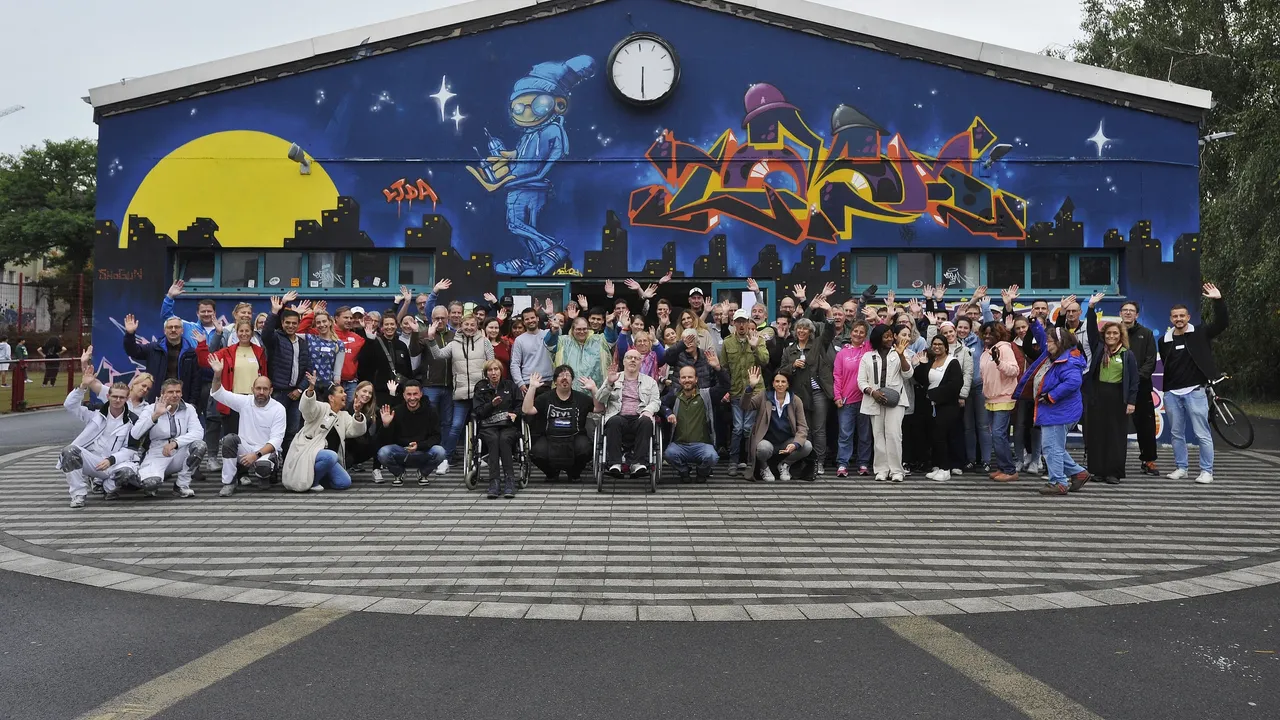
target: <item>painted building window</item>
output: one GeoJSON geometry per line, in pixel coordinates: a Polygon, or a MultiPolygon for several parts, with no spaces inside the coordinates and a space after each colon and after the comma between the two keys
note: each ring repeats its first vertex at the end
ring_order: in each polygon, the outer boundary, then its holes
{"type": "Polygon", "coordinates": [[[1085,287],[1105,287],[1112,285],[1113,271],[1113,264],[1111,256],[1081,256],[1079,260],[1079,274],[1078,285],[1085,287]]]}
{"type": "Polygon", "coordinates": [[[265,273],[266,277],[264,286],[270,288],[301,288],[303,284],[301,279],[302,255],[296,252],[267,252],[265,256],[265,273]]]}
{"type": "Polygon", "coordinates": [[[428,256],[402,256],[399,261],[398,285],[416,286],[431,285],[433,259],[428,256]]]}
{"type": "Polygon", "coordinates": [[[1030,287],[1037,289],[1068,289],[1072,286],[1070,274],[1071,254],[1063,252],[1050,252],[1046,253],[1035,253],[1030,256],[1030,270],[1031,278],[1030,287]]]}
{"type": "Polygon", "coordinates": [[[346,257],[346,252],[310,252],[308,256],[308,278],[307,287],[312,288],[347,288],[346,257]]]}
{"type": "Polygon", "coordinates": [[[419,251],[402,255],[402,251],[388,250],[335,251],[319,250],[301,252],[241,250],[178,250],[173,257],[172,276],[219,294],[261,295],[265,293],[280,294],[285,290],[338,292],[354,294],[382,295],[402,284],[427,292],[434,281],[434,256],[419,251]]]}
{"type": "Polygon", "coordinates": [[[885,256],[859,256],[856,262],[856,273],[855,284],[862,286],[878,285],[887,286],[889,282],[889,258],[885,256]]]}
{"type": "Polygon", "coordinates": [[[981,274],[981,255],[977,253],[955,252],[942,253],[941,275],[937,282],[945,280],[948,286],[960,288],[975,288],[982,284],[980,280],[981,274]]]}
{"type": "Polygon", "coordinates": [[[259,262],[260,254],[255,252],[224,252],[221,257],[221,272],[219,285],[224,287],[247,288],[257,287],[259,282],[259,262]]]}
{"type": "Polygon", "coordinates": [[[1085,294],[1100,291],[1113,294],[1119,293],[1118,279],[1119,253],[1091,252],[999,250],[991,252],[941,252],[937,253],[905,252],[888,255],[853,255],[852,290],[858,292],[873,284],[885,289],[894,289],[900,297],[918,295],[922,286],[946,282],[948,294],[967,296],[976,286],[985,285],[992,289],[992,296],[999,296],[999,290],[1017,284],[1026,295],[1060,296],[1068,293],[1085,294]]]}
{"type": "Polygon", "coordinates": [[[1023,253],[992,253],[987,255],[987,273],[986,277],[989,287],[1000,288],[1006,288],[1015,285],[1024,288],[1028,287],[1026,275],[1026,259],[1023,253]]]}
{"type": "Polygon", "coordinates": [[[937,284],[937,270],[935,256],[931,253],[898,253],[896,257],[897,263],[897,286],[905,288],[937,284]]]}
{"type": "Polygon", "coordinates": [[[179,255],[179,278],[189,285],[211,285],[214,281],[216,260],[214,251],[185,251],[179,255]]]}
{"type": "Polygon", "coordinates": [[[390,270],[390,254],[377,252],[352,252],[351,257],[350,287],[354,289],[359,288],[384,288],[389,287],[391,277],[390,270]]]}

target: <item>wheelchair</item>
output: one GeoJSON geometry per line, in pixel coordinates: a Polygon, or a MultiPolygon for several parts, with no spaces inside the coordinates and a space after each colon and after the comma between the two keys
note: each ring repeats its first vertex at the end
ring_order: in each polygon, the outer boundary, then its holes
{"type": "MultiPolygon", "coordinates": [[[[465,485],[468,490],[475,490],[481,475],[480,459],[484,454],[481,442],[478,422],[473,418],[466,423],[464,445],[463,476],[465,485]]],[[[528,423],[519,419],[520,434],[512,455],[512,461],[520,489],[526,488],[530,478],[531,466],[529,455],[532,444],[531,432],[528,423]]],[[[492,451],[488,457],[488,462],[494,463],[500,462],[498,455],[492,451]]]]}
{"type": "MultiPolygon", "coordinates": [[[[646,490],[650,493],[656,493],[657,486],[660,481],[664,462],[663,424],[655,415],[653,432],[650,445],[649,473],[646,490]]],[[[606,438],[604,432],[603,415],[595,424],[593,432],[593,456],[592,463],[598,492],[604,492],[604,480],[606,476],[606,438]]],[[[618,478],[612,478],[614,487],[618,478]]],[[[629,470],[626,464],[623,470],[629,470]]]]}

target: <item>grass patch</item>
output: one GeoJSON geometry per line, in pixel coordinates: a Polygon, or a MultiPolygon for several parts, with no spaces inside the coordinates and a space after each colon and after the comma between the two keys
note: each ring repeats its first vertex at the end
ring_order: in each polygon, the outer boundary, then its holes
{"type": "MultiPolygon", "coordinates": [[[[66,378],[64,373],[59,374],[57,387],[40,386],[41,374],[34,382],[26,384],[24,397],[28,410],[44,406],[61,406],[67,395],[66,378]]],[[[10,413],[12,409],[12,403],[13,387],[0,388],[0,414],[10,413]]],[[[12,383],[12,373],[9,381],[12,383]]]]}
{"type": "Polygon", "coordinates": [[[1273,420],[1280,420],[1280,401],[1236,401],[1239,406],[1249,415],[1256,418],[1265,418],[1273,420]]]}

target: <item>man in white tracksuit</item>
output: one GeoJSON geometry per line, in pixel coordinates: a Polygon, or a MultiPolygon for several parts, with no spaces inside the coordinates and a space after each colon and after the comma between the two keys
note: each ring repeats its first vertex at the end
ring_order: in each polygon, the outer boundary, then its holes
{"type": "Polygon", "coordinates": [[[83,508],[88,490],[85,477],[102,480],[107,500],[118,498],[119,484],[135,486],[140,484],[137,461],[139,442],[130,435],[137,418],[127,407],[129,388],[121,382],[110,387],[107,404],[99,411],[91,411],[83,403],[85,393],[94,377],[86,375],[83,383],[67,396],[63,407],[86,426],[72,443],[62,449],[57,467],[66,474],[71,501],[70,508],[83,508]]]}
{"type": "MultiPolygon", "coordinates": [[[[220,443],[220,453],[222,460],[222,487],[219,497],[231,497],[235,491],[237,475],[251,475],[255,484],[262,489],[270,488],[270,479],[280,461],[279,449],[282,445],[286,429],[286,412],[284,406],[272,398],[273,386],[268,376],[262,375],[255,378],[252,388],[252,396],[236,394],[224,389],[221,382],[224,363],[216,356],[210,355],[209,362],[213,375],[211,398],[228,407],[239,415],[238,433],[222,436],[220,443]]],[[[244,483],[250,482],[246,476],[244,483]]]]}
{"type": "Polygon", "coordinates": [[[132,436],[148,445],[139,470],[143,486],[149,496],[154,496],[158,487],[167,475],[176,474],[175,491],[179,496],[186,498],[194,497],[195,493],[190,486],[193,473],[200,465],[208,449],[203,439],[203,429],[196,409],[182,400],[182,382],[171,378],[162,383],[159,400],[134,425],[132,436]]]}

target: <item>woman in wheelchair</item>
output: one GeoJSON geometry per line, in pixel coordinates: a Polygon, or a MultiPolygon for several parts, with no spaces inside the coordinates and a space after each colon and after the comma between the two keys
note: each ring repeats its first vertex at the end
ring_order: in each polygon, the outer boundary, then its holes
{"type": "Polygon", "coordinates": [[[472,399],[473,416],[478,426],[480,439],[490,453],[488,499],[495,499],[501,494],[508,499],[516,496],[516,477],[513,464],[513,451],[519,441],[520,433],[517,412],[517,400],[519,393],[513,382],[504,376],[502,363],[495,359],[485,362],[483,370],[485,377],[476,384],[472,399]]]}
{"type": "Polygon", "coordinates": [[[640,371],[643,354],[636,348],[632,348],[623,355],[623,370],[620,374],[614,367],[596,394],[596,401],[604,406],[605,463],[609,475],[616,478],[623,475],[624,449],[628,449],[630,476],[639,478],[648,477],[650,470],[648,463],[658,460],[650,457],[655,429],[654,418],[661,408],[661,395],[658,385],[654,379],[640,371]],[[631,448],[624,448],[624,435],[633,437],[631,448]]]}
{"type": "MultiPolygon", "coordinates": [[[[590,436],[586,431],[589,414],[594,411],[595,403],[589,394],[572,389],[576,373],[567,365],[561,365],[553,371],[553,391],[540,393],[526,392],[521,408],[535,437],[530,453],[530,461],[551,480],[556,480],[562,471],[567,471],[569,480],[576,482],[593,455],[593,444],[590,436]]],[[[598,388],[590,377],[582,377],[581,385],[593,394],[598,388]]],[[[530,388],[538,387],[543,379],[535,372],[530,378],[530,388]]]]}

